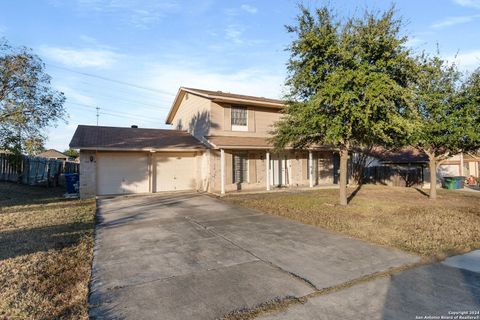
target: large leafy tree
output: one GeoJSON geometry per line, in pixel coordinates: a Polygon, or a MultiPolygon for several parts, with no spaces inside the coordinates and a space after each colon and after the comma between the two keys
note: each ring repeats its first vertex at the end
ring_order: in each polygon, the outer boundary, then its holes
{"type": "Polygon", "coordinates": [[[79,156],[79,152],[77,150],[73,149],[69,148],[71,149],[67,149],[62,153],[68,156],[69,157],[74,158],[78,158],[79,156]]]}
{"type": "Polygon", "coordinates": [[[4,40],[0,39],[0,148],[12,151],[16,154],[25,153],[34,153],[42,148],[45,137],[44,128],[53,125],[60,119],[64,119],[65,111],[63,106],[65,99],[63,93],[54,90],[51,85],[51,77],[44,71],[44,65],[39,57],[26,48],[14,48],[4,40]]]}
{"type": "Polygon", "coordinates": [[[437,56],[431,57],[423,55],[418,58],[418,73],[416,91],[416,115],[413,121],[415,128],[411,136],[411,145],[426,154],[429,159],[430,183],[430,199],[436,199],[437,168],[442,162],[452,156],[462,152],[477,151],[480,147],[480,71],[478,70],[465,79],[454,64],[450,64],[437,56]]]}
{"type": "Polygon", "coordinates": [[[401,21],[395,17],[393,8],[379,15],[369,12],[360,18],[338,19],[329,8],[323,7],[312,12],[302,6],[296,24],[286,29],[296,37],[288,48],[291,54],[288,64],[288,77],[286,81],[288,91],[284,117],[276,124],[272,133],[276,147],[281,148],[291,144],[294,148],[303,148],[318,144],[330,145],[338,149],[340,154],[340,205],[347,205],[347,164],[349,152],[354,147],[375,144],[395,144],[397,139],[408,126],[405,118],[411,98],[409,87],[415,63],[404,46],[407,39],[400,36],[401,21]]]}

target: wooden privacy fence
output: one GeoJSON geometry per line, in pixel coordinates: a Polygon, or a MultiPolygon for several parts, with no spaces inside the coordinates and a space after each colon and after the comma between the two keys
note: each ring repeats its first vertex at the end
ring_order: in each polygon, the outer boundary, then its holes
{"type": "Polygon", "coordinates": [[[78,173],[79,168],[79,164],[74,162],[43,158],[23,155],[17,156],[10,154],[0,153],[0,181],[9,181],[32,185],[37,185],[41,184],[49,186],[56,186],[63,183],[63,179],[60,179],[62,173],[78,173]]]}
{"type": "Polygon", "coordinates": [[[423,167],[419,166],[414,166],[410,167],[406,166],[375,166],[364,168],[364,182],[369,183],[380,184],[392,186],[407,187],[422,185],[424,180],[423,171],[423,167]]]}

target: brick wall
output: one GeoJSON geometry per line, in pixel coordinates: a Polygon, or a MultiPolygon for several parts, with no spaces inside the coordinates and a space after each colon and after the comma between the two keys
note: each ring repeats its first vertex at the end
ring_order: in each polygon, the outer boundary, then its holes
{"type": "Polygon", "coordinates": [[[79,172],[80,186],[80,198],[86,198],[95,197],[96,193],[96,155],[95,151],[88,151],[80,150],[80,168],[79,172]],[[90,160],[92,156],[92,161],[90,160]]]}

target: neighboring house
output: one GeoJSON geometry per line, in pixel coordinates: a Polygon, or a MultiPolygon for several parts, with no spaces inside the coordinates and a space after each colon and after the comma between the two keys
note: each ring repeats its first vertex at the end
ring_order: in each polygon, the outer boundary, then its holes
{"type": "Polygon", "coordinates": [[[282,152],[273,152],[273,146],[268,140],[273,124],[280,119],[284,104],[281,100],[181,87],[177,94],[165,123],[173,126],[174,130],[85,126],[78,127],[70,144],[71,148],[80,149],[80,192],[82,197],[113,194],[157,192],[183,190],[193,190],[222,193],[239,190],[256,190],[277,187],[310,186],[337,183],[338,156],[331,148],[321,147],[300,151],[288,149],[282,152]]]}
{"type": "Polygon", "coordinates": [[[443,176],[461,176],[470,177],[468,176],[480,177],[480,155],[478,154],[463,153],[454,156],[446,160],[441,164],[440,169],[440,174],[443,176]]]}
{"type": "Polygon", "coordinates": [[[69,159],[70,158],[66,155],[62,153],[57,150],[53,149],[50,149],[36,155],[38,157],[40,157],[50,159],[62,160],[65,161],[69,159]]]}
{"type": "Polygon", "coordinates": [[[406,187],[415,186],[420,186],[425,185],[426,169],[428,173],[428,157],[424,153],[412,148],[404,148],[401,150],[388,150],[381,147],[376,147],[368,152],[369,156],[366,162],[366,167],[364,170],[364,178],[367,183],[378,183],[386,185],[406,187]]]}
{"type": "MultiPolygon", "coordinates": [[[[371,152],[371,156],[375,160],[370,162],[370,166],[386,165],[406,169],[422,168],[421,175],[422,182],[425,187],[429,186],[430,182],[430,177],[428,165],[429,161],[428,156],[424,153],[412,148],[407,148],[397,151],[390,151],[380,148],[376,148],[371,152]]],[[[466,154],[462,153],[451,157],[441,163],[437,170],[438,183],[442,182],[443,178],[449,176],[480,177],[480,156],[473,154],[466,154]]]]}

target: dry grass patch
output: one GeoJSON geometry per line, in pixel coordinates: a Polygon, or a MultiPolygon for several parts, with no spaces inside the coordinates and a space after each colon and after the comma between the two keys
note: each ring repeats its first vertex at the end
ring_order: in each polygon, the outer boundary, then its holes
{"type": "Polygon", "coordinates": [[[440,190],[436,201],[431,201],[423,191],[410,188],[398,188],[368,185],[360,188],[347,207],[337,206],[338,190],[320,190],[304,192],[286,192],[265,194],[233,195],[224,198],[234,203],[268,213],[281,216],[380,244],[398,248],[407,251],[429,257],[442,258],[449,255],[465,252],[480,248],[480,193],[458,191],[440,190]]]}
{"type": "Polygon", "coordinates": [[[32,187],[0,182],[0,318],[43,319],[88,319],[87,299],[92,257],[95,200],[68,200],[61,197],[63,190],[32,187]]]}

